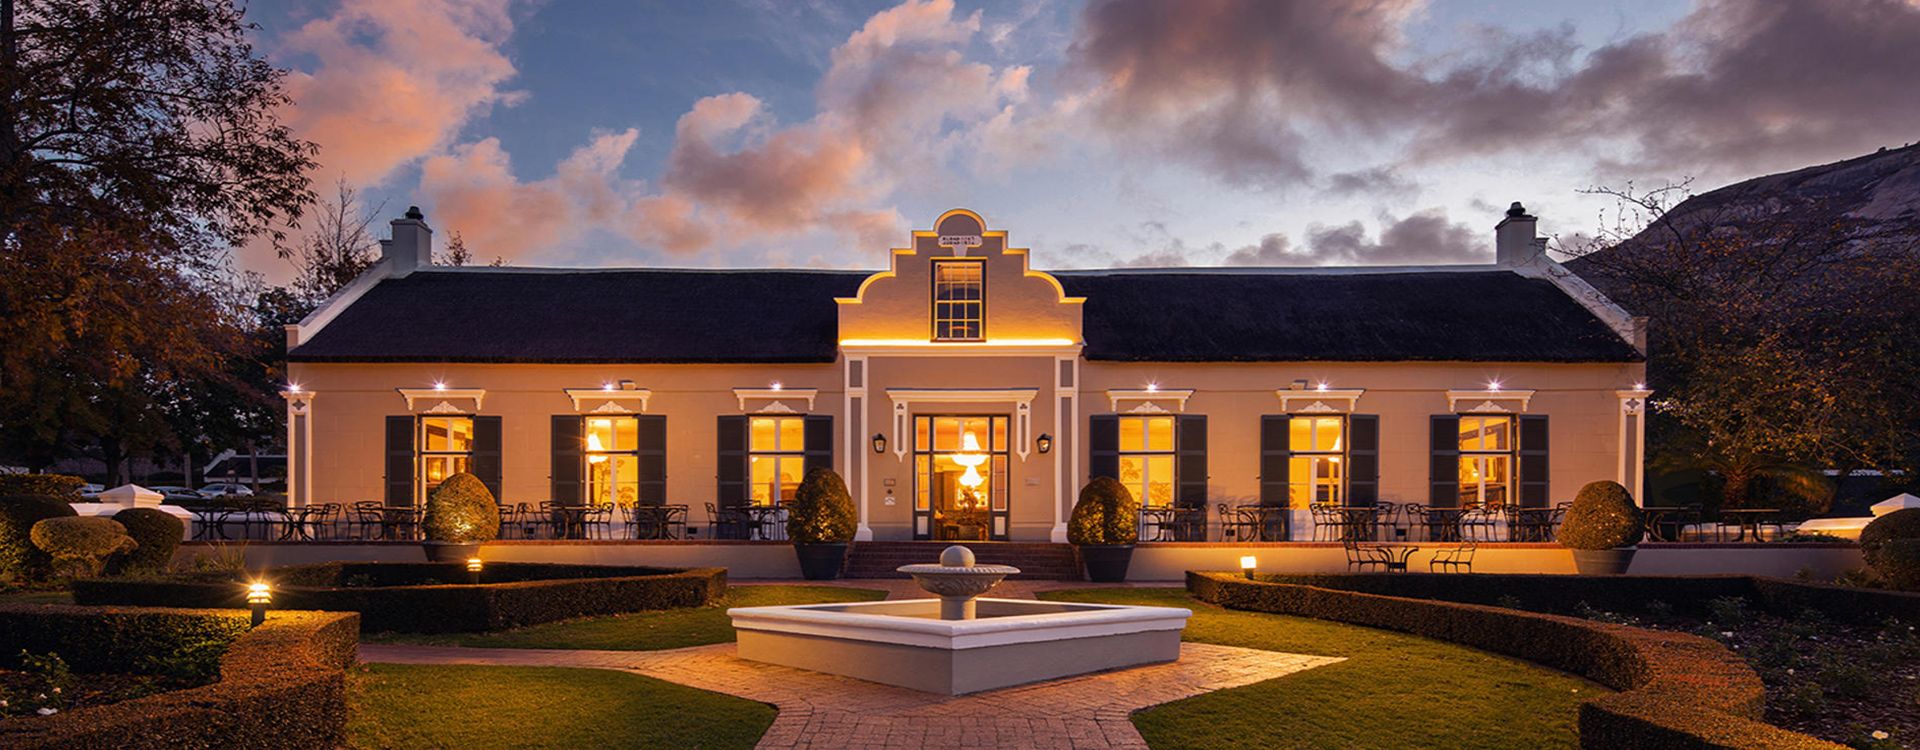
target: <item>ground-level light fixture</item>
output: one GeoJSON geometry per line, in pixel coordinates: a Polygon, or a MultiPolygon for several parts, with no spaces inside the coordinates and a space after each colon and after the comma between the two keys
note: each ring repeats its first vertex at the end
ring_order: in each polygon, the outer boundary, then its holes
{"type": "Polygon", "coordinates": [[[476,585],[480,583],[480,578],[483,567],[483,562],[481,558],[477,557],[471,557],[466,562],[466,569],[469,574],[471,582],[476,585]]]}
{"type": "Polygon", "coordinates": [[[1240,557],[1240,566],[1246,578],[1252,581],[1257,565],[1256,556],[1248,555],[1240,557]]]}
{"type": "Polygon", "coordinates": [[[267,607],[271,603],[270,584],[256,581],[250,584],[247,591],[247,602],[251,611],[251,627],[258,627],[264,623],[267,607]]]}
{"type": "Polygon", "coordinates": [[[1053,444],[1053,439],[1051,435],[1047,433],[1043,433],[1036,439],[1036,445],[1039,453],[1044,454],[1049,453],[1053,444]]]}
{"type": "Polygon", "coordinates": [[[873,449],[876,454],[881,454],[885,452],[887,447],[887,437],[882,433],[875,433],[872,438],[871,442],[873,449]]]}

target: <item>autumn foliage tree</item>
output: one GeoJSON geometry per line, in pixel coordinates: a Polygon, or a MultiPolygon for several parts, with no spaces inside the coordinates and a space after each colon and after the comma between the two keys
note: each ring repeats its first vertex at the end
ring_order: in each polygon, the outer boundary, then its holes
{"type": "Polygon", "coordinates": [[[305,174],[313,167],[314,146],[293,136],[275,114],[289,103],[281,85],[284,73],[253,52],[242,11],[225,0],[0,0],[0,268],[0,423],[0,449],[10,461],[39,466],[77,446],[98,446],[108,460],[205,437],[221,416],[195,401],[212,392],[241,393],[232,359],[247,352],[248,306],[229,269],[229,249],[250,242],[279,243],[313,198],[305,174]]]}

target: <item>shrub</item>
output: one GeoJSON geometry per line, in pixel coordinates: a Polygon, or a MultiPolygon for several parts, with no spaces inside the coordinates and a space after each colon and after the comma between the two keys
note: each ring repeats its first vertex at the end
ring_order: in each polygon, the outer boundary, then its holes
{"type": "Polygon", "coordinates": [[[87,575],[97,575],[105,559],[114,554],[134,551],[138,545],[126,532],[126,528],[114,520],[98,517],[47,518],[34,524],[30,532],[32,544],[49,555],[56,564],[67,566],[87,575]]]}
{"type": "Polygon", "coordinates": [[[41,520],[78,515],[69,505],[56,499],[40,496],[0,496],[0,576],[36,580],[46,577],[51,570],[52,558],[32,544],[30,534],[32,527],[41,520]]]}
{"type": "Polygon", "coordinates": [[[131,570],[158,571],[167,569],[180,545],[185,531],[185,524],[179,519],[155,508],[132,508],[116,513],[112,519],[122,525],[138,547],[130,553],[111,561],[111,569],[122,572],[131,570]]]}
{"type": "Polygon", "coordinates": [[[1920,507],[1901,510],[1876,518],[1865,527],[1858,538],[1863,555],[1870,566],[1879,568],[1878,557],[1881,550],[1888,542],[1897,539],[1920,539],[1920,507]]]}
{"type": "Polygon", "coordinates": [[[496,499],[480,479],[470,473],[462,472],[450,476],[439,485],[428,498],[423,522],[425,535],[429,541],[461,544],[482,543],[494,540],[497,536],[500,522],[496,499]]]}
{"type": "Polygon", "coordinates": [[[802,483],[788,503],[787,533],[790,540],[796,543],[844,543],[852,540],[857,530],[857,515],[849,492],[842,478],[830,468],[818,467],[805,473],[802,483]]]}
{"type": "Polygon", "coordinates": [[[1886,583],[1891,587],[1898,590],[1920,592],[1920,539],[1897,539],[1885,543],[1880,548],[1875,569],[1886,583]]]}
{"type": "Polygon", "coordinates": [[[1586,550],[1602,550],[1633,546],[1642,539],[1644,531],[1644,516],[1625,487],[1613,481],[1595,481],[1582,487],[1567,512],[1557,540],[1565,547],[1586,550]]]}
{"type": "Polygon", "coordinates": [[[1077,545],[1123,545],[1136,543],[1139,505],[1127,487],[1110,477],[1095,477],[1080,492],[1069,521],[1068,541],[1077,545]]]}
{"type": "Polygon", "coordinates": [[[81,489],[85,482],[83,478],[76,476],[56,474],[0,474],[0,495],[27,495],[47,497],[63,502],[78,502],[82,500],[81,489]]]}

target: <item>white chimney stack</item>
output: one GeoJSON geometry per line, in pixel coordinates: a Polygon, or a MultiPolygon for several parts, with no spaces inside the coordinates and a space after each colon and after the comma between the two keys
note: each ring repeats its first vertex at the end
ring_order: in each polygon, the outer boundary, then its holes
{"type": "Polygon", "coordinates": [[[1496,227],[1496,264],[1502,267],[1516,267],[1527,264],[1544,253],[1545,240],[1536,236],[1537,218],[1529,214],[1521,203],[1517,201],[1512,203],[1504,218],[1496,227]]]}
{"type": "Polygon", "coordinates": [[[433,264],[432,230],[424,220],[424,215],[417,206],[410,206],[402,218],[395,219],[390,222],[391,239],[381,241],[382,260],[392,271],[393,276],[405,276],[417,268],[433,264]]]}

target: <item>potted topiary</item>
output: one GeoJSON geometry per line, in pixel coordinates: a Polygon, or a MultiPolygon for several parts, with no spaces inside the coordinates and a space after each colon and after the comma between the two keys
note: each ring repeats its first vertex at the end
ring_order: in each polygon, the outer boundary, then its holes
{"type": "Polygon", "coordinates": [[[1568,510],[1558,533],[1559,544],[1572,550],[1577,571],[1587,575],[1618,575],[1626,572],[1636,551],[1635,545],[1643,538],[1645,521],[1643,513],[1624,486],[1612,481],[1595,481],[1582,487],[1568,510]]]}
{"type": "Polygon", "coordinates": [[[1082,489],[1072,512],[1068,528],[1068,541],[1077,546],[1089,579],[1096,582],[1118,582],[1125,581],[1137,535],[1139,507],[1129,489],[1111,477],[1096,477],[1082,489]]]}
{"type": "Polygon", "coordinates": [[[1877,570],[1881,567],[1880,558],[1884,550],[1890,543],[1900,540],[1920,540],[1920,508],[1909,508],[1892,512],[1874,519],[1860,533],[1858,541],[1866,563],[1877,570]]]}
{"type": "Polygon", "coordinates": [[[857,517],[850,495],[842,478],[830,468],[818,467],[807,472],[794,496],[787,504],[787,533],[794,546],[804,578],[811,580],[831,580],[840,576],[849,545],[857,531],[857,517]]]}
{"type": "Polygon", "coordinates": [[[133,551],[138,546],[120,523],[107,518],[91,516],[87,517],[59,517],[42,520],[34,524],[29,534],[33,545],[50,556],[57,565],[67,568],[68,573],[78,576],[97,576],[107,558],[117,554],[133,551]]]}
{"type": "Polygon", "coordinates": [[[462,562],[477,556],[481,545],[497,538],[500,520],[496,499],[481,480],[469,473],[461,472],[448,477],[429,496],[423,521],[425,539],[424,546],[428,560],[435,562],[462,562]]]}

